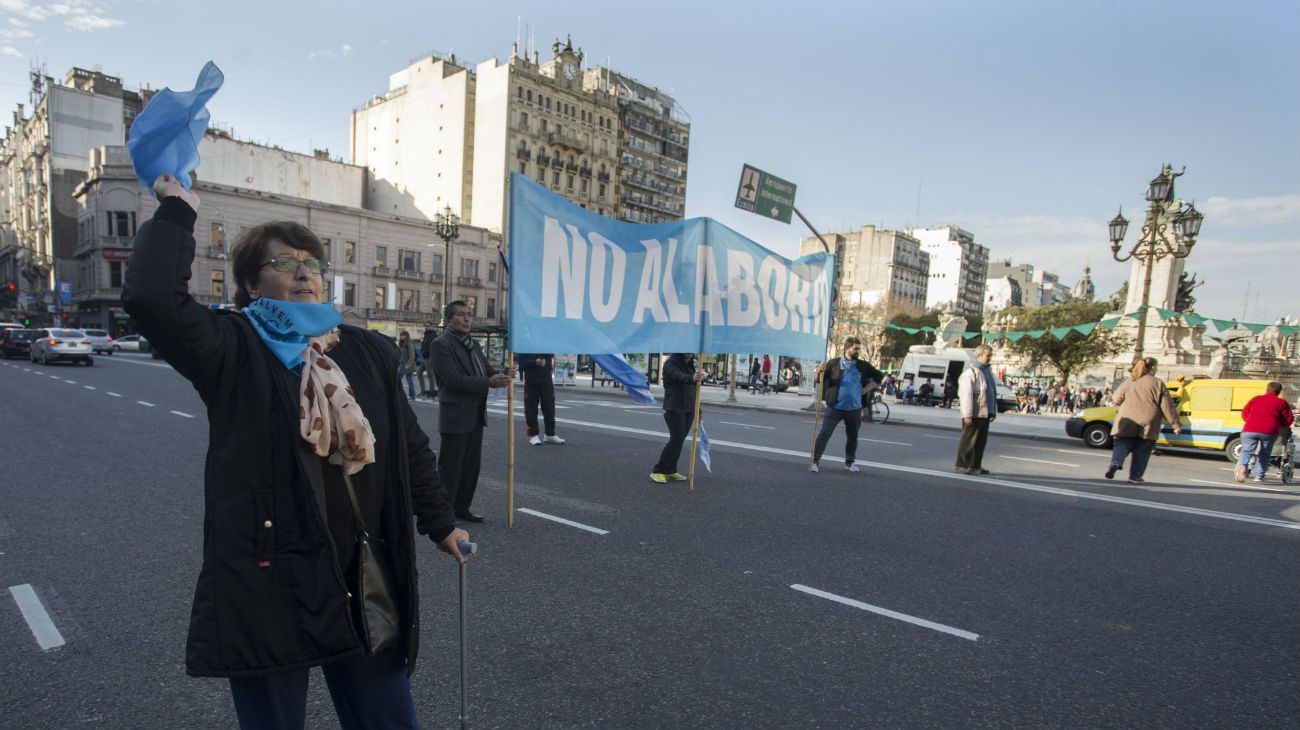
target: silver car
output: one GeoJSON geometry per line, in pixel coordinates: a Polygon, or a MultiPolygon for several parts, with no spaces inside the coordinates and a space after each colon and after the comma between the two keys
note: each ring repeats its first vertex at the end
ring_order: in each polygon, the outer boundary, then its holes
{"type": "Polygon", "coordinates": [[[69,360],[75,362],[81,362],[89,366],[94,365],[91,342],[81,330],[62,328],[45,328],[37,330],[36,338],[31,341],[30,358],[32,362],[40,362],[46,365],[59,360],[69,360]]]}
{"type": "Polygon", "coordinates": [[[113,339],[106,330],[98,329],[89,329],[83,328],[82,330],[91,343],[92,349],[95,354],[113,354],[113,339]]]}
{"type": "Polygon", "coordinates": [[[114,352],[128,351],[137,352],[141,350],[141,343],[148,343],[141,335],[125,335],[112,341],[110,349],[114,352]]]}

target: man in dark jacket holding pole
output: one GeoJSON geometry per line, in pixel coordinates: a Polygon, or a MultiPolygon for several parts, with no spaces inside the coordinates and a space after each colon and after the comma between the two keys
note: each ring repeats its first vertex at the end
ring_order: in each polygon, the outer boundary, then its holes
{"type": "Polygon", "coordinates": [[[845,425],[846,437],[845,467],[852,472],[861,471],[855,463],[855,459],[864,393],[872,381],[880,382],[885,376],[869,363],[858,358],[861,348],[860,340],[850,336],[844,343],[843,355],[819,366],[818,377],[824,378],[823,397],[826,407],[825,419],[815,442],[813,462],[808,469],[812,472],[819,472],[818,463],[837,424],[842,421],[845,425]]]}
{"type": "Polygon", "coordinates": [[[438,473],[453,506],[456,520],[480,523],[485,519],[470,511],[480,471],[483,430],[486,425],[486,400],[490,388],[510,386],[515,370],[499,371],[490,366],[482,349],[471,335],[472,317],[465,302],[457,300],[448,304],[444,312],[445,330],[434,342],[431,348],[435,370],[439,383],[439,427],[441,446],[438,458],[438,473]]]}

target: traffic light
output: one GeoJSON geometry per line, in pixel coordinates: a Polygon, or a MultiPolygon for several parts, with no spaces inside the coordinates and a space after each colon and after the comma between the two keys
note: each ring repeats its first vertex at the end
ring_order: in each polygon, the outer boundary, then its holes
{"type": "Polygon", "coordinates": [[[25,328],[29,328],[31,324],[31,320],[29,316],[24,316],[23,320],[23,324],[25,328]]]}
{"type": "Polygon", "coordinates": [[[69,316],[68,313],[62,313],[62,318],[65,322],[67,321],[69,316]]]}

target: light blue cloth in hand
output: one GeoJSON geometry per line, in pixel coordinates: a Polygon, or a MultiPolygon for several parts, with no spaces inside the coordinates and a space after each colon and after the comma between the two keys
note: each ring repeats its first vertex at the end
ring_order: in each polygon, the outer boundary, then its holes
{"type": "Polygon", "coordinates": [[[224,82],[224,75],[214,63],[209,61],[200,72],[194,89],[186,92],[175,92],[166,87],[158,92],[133,122],[127,146],[138,179],[149,191],[158,176],[164,173],[172,174],[185,189],[191,188],[191,173],[199,164],[198,146],[211,118],[205,104],[220,88],[224,82]]]}

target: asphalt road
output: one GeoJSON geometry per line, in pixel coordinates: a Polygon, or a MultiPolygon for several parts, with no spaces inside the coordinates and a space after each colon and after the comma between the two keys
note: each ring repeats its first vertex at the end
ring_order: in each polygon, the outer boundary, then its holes
{"type": "MultiPolygon", "coordinates": [[[[1300,727],[1300,489],[1233,484],[1229,463],[1218,457],[1169,455],[1153,458],[1146,486],[1102,479],[1106,454],[1078,446],[1011,438],[990,441],[987,478],[952,474],[955,432],[904,425],[864,426],[855,475],[834,460],[843,448],[842,432],[833,439],[819,475],[805,471],[812,424],[808,414],[708,409],[714,472],[698,471],[696,487],[654,485],[646,477],[667,434],[659,413],[617,395],[561,390],[560,431],[567,445],[531,447],[519,436],[514,528],[506,528],[505,401],[493,401],[477,508],[490,520],[472,531],[483,551],[469,563],[472,726],[481,728],[1300,727]]],[[[0,504],[0,728],[214,728],[235,726],[225,682],[185,678],[182,649],[201,538],[201,474],[207,426],[199,399],[180,377],[148,357],[120,354],[86,366],[0,365],[0,422],[6,447],[0,504]],[[20,606],[29,588],[64,643],[44,650],[20,606]]],[[[414,690],[424,728],[456,727],[457,699],[455,564],[428,545],[420,554],[425,628],[414,690]]],[[[313,680],[308,727],[338,727],[318,673],[313,680]]],[[[436,430],[436,405],[419,402],[415,408],[427,430],[436,430]]]]}

